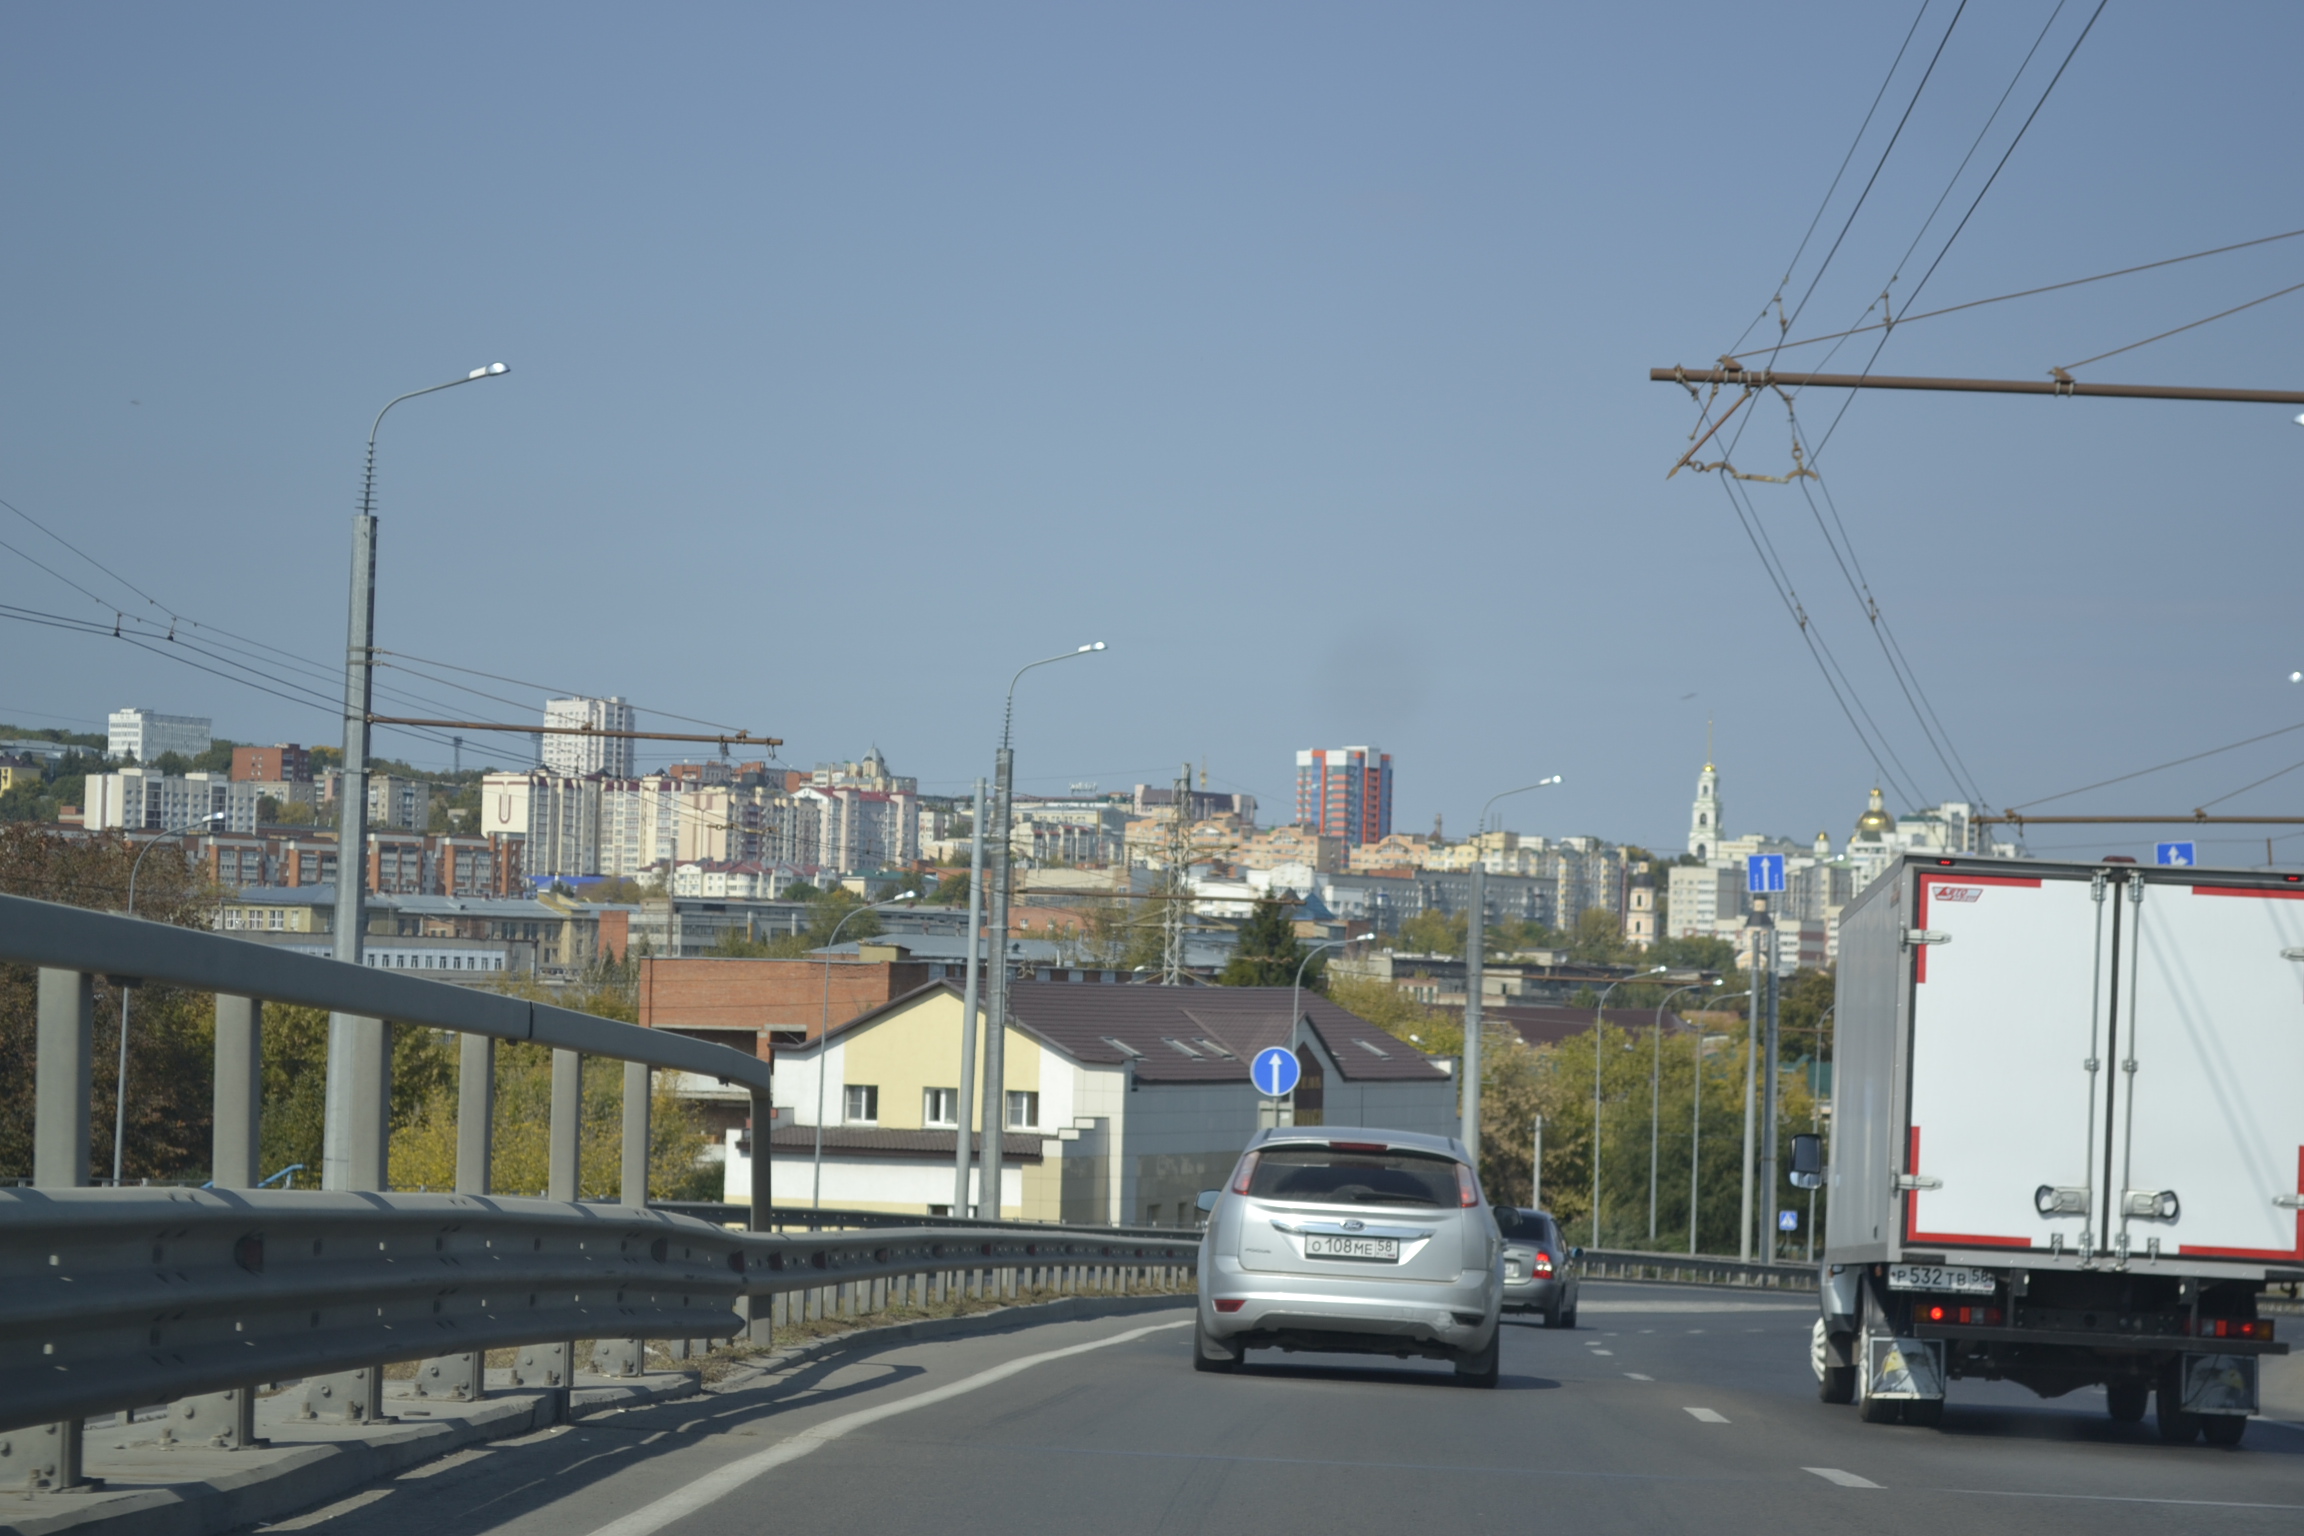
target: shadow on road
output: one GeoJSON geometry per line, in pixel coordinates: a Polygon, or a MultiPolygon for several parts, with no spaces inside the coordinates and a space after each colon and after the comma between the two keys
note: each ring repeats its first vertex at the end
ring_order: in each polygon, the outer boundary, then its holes
{"type": "MultiPolygon", "coordinates": [[[[1237,1374],[1244,1378],[1333,1382],[1361,1382],[1402,1387],[1460,1389],[1460,1384],[1451,1370],[1423,1370],[1365,1366],[1321,1365],[1292,1362],[1259,1362],[1252,1359],[1241,1366],[1237,1374]]],[[[1555,1390],[1562,1383],[1546,1378],[1506,1374],[1500,1378],[1497,1390],[1512,1391],[1555,1390]]]]}

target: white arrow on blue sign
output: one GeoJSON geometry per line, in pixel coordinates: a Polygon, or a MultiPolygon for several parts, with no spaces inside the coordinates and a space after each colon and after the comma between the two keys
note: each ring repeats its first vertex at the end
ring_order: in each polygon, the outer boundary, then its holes
{"type": "Polygon", "coordinates": [[[1277,1098],[1286,1096],[1297,1086],[1301,1073],[1300,1065],[1294,1053],[1282,1047],[1272,1047],[1260,1052],[1251,1063],[1251,1076],[1256,1087],[1267,1097],[1277,1098]]]}
{"type": "Polygon", "coordinates": [[[2164,842],[2156,844],[2157,864],[2164,866],[2176,866],[2191,867],[2197,864],[2196,843],[2189,841],[2164,842]]]}
{"type": "Polygon", "coordinates": [[[1785,857],[1780,854],[1759,854],[1748,856],[1748,893],[1755,894],[1782,893],[1785,889],[1785,857]]]}

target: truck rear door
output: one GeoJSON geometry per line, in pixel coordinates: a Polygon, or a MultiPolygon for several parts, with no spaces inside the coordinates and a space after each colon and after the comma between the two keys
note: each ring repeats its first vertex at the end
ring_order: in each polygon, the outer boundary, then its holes
{"type": "Polygon", "coordinates": [[[1916,864],[1915,871],[1909,1116],[1902,1162],[1902,1241],[1908,1246],[2046,1248],[2057,1233],[2074,1250],[2088,1240],[2091,1169],[2103,1130],[2089,1063],[2100,1058],[2108,946],[2105,883],[2077,875],[2038,877],[1976,873],[1916,864]],[[2050,1198],[2071,1208],[2053,1218],[2041,1214],[2043,1190],[2067,1192],[2050,1198]]]}
{"type": "Polygon", "coordinates": [[[2213,883],[2156,875],[2136,887],[2142,899],[2121,902],[2131,930],[2122,1000],[2107,1168],[2112,1200],[2111,1243],[2134,1253],[2158,1251],[2262,1261],[2304,1261],[2304,1214],[2297,1201],[2304,1184],[2304,886],[2213,883]]]}

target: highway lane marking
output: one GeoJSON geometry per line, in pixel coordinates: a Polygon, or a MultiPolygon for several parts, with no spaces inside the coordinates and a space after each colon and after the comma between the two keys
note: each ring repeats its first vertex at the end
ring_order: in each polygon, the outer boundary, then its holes
{"type": "Polygon", "coordinates": [[[1655,1379],[1650,1376],[1638,1373],[1625,1372],[1627,1378],[1635,1381],[1646,1382],[1651,1382],[1655,1379]]]}
{"type": "Polygon", "coordinates": [[[870,1424],[969,1394],[1042,1364],[1106,1348],[1170,1329],[1191,1326],[1191,1318],[1136,1328],[1093,1341],[1021,1357],[948,1384],[894,1402],[851,1412],[814,1425],[767,1449],[748,1455],[695,1478],[686,1486],[593,1530],[592,1536],[646,1536],[721,1499],[751,1481],[870,1424]]]}
{"type": "Polygon", "coordinates": [[[1878,1489],[1882,1486],[1858,1475],[1837,1468],[1818,1467],[1807,1467],[1802,1469],[1838,1486],[1853,1488],[1878,1489]]]}
{"type": "Polygon", "coordinates": [[[1724,1424],[1730,1422],[1725,1416],[1710,1408],[1689,1406],[1683,1409],[1700,1422],[1724,1424]]]}

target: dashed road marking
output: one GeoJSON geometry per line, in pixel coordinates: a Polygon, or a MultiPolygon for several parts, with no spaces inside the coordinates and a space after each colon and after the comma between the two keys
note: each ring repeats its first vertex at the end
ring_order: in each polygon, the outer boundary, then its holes
{"type": "Polygon", "coordinates": [[[1651,1382],[1655,1379],[1650,1376],[1639,1373],[1625,1372],[1627,1378],[1635,1381],[1646,1382],[1651,1382]]]}
{"type": "Polygon", "coordinates": [[[1838,1486],[1853,1488],[1877,1489],[1883,1486],[1865,1478],[1838,1468],[1820,1467],[1805,1467],[1804,1470],[1838,1486]]]}
{"type": "Polygon", "coordinates": [[[1595,1348],[1590,1352],[1595,1356],[1613,1356],[1613,1351],[1602,1348],[1595,1348]]]}
{"type": "Polygon", "coordinates": [[[1700,1422],[1725,1424],[1729,1422],[1727,1418],[1717,1411],[1706,1407],[1687,1406],[1683,1410],[1700,1422]]]}

